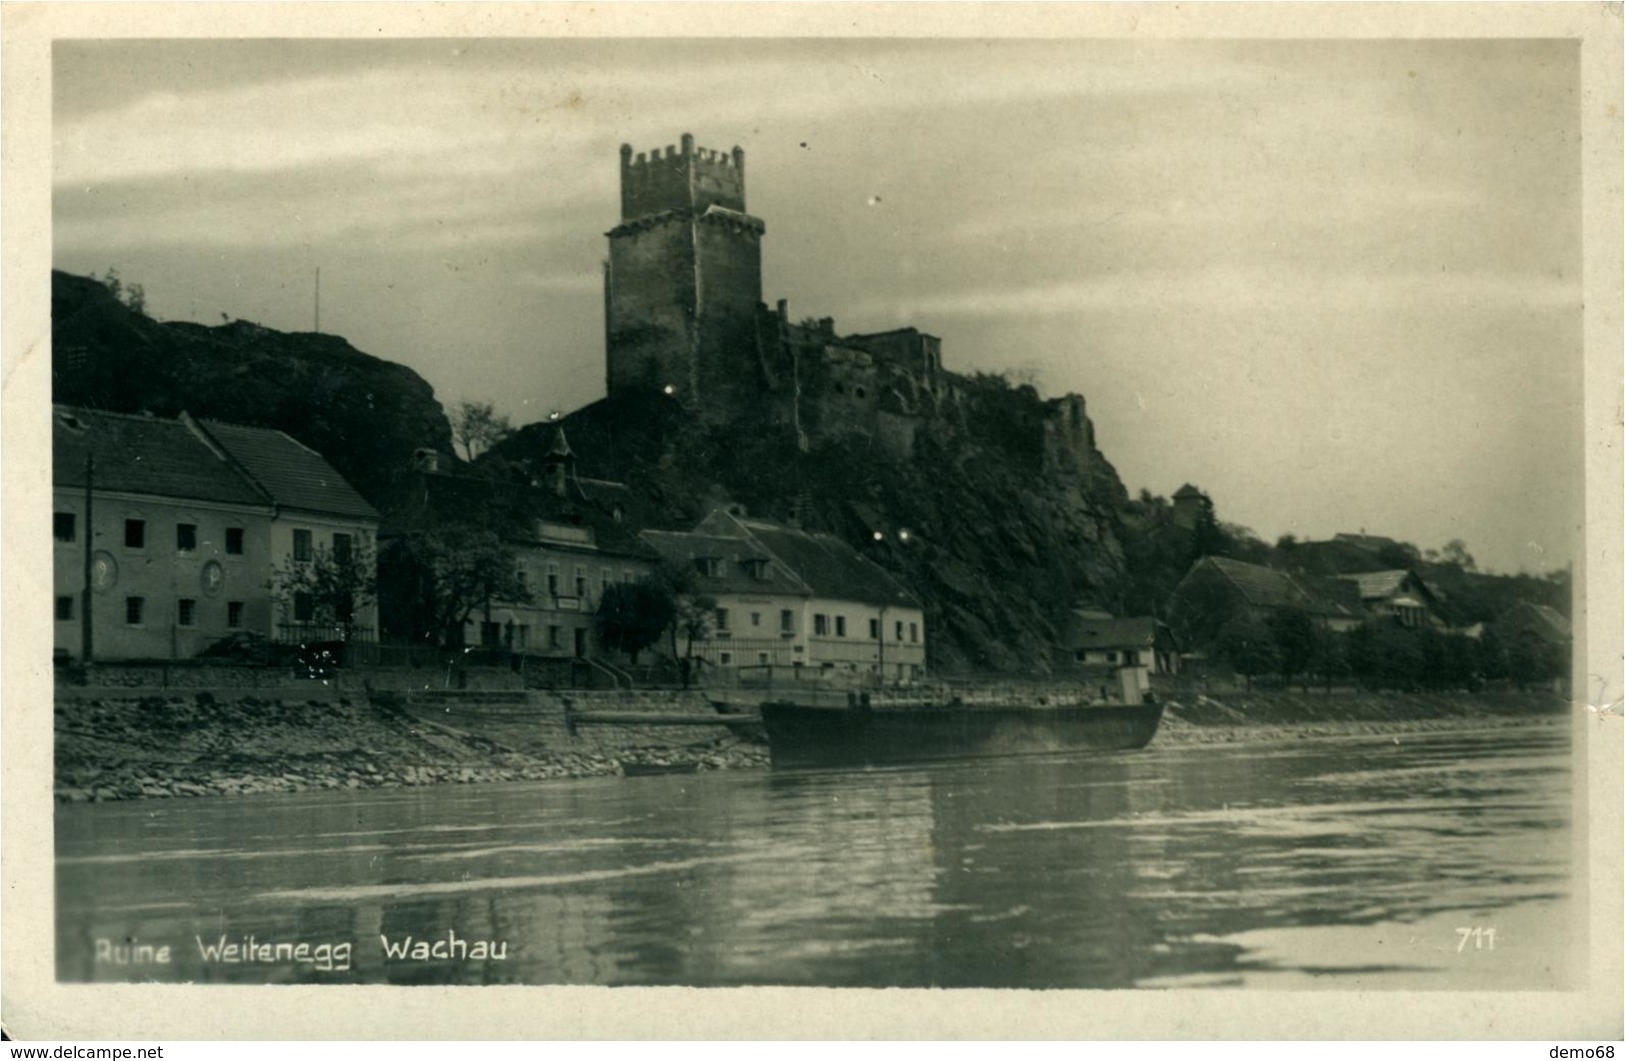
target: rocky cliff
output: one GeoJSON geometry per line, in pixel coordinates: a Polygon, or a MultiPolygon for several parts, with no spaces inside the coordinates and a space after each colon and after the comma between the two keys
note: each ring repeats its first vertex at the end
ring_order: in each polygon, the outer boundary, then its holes
{"type": "Polygon", "coordinates": [[[97,280],[53,271],[53,401],[120,412],[173,416],[184,410],[198,417],[279,429],[321,453],[375,506],[387,510],[417,447],[452,448],[448,422],[430,386],[412,370],[356,350],[340,337],[313,333],[282,333],[242,320],[211,327],[187,322],[158,322],[132,310],[97,280]]]}
{"type": "MultiPolygon", "coordinates": [[[[982,377],[968,382],[954,415],[927,421],[908,458],[859,435],[811,441],[803,450],[793,430],[764,415],[708,426],[659,394],[624,393],[579,411],[562,421],[583,475],[626,481],[648,507],[640,516],[654,525],[687,526],[719,502],[742,503],[750,513],[835,533],[905,580],[923,600],[931,640],[930,665],[939,672],[996,671],[1042,673],[1058,660],[1059,644],[1071,610],[1080,601],[1115,607],[1127,591],[1118,513],[1125,493],[1108,461],[1093,448],[1065,469],[1045,459],[1044,425],[1051,415],[1036,392],[982,377]]],[[[554,437],[554,424],[525,427],[486,457],[491,465],[537,466],[554,437]]]]}

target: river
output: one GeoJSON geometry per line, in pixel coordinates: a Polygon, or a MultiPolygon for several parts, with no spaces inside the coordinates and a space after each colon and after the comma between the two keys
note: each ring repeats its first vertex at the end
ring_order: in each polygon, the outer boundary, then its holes
{"type": "Polygon", "coordinates": [[[1533,721],[1523,727],[1150,749],[1110,756],[1035,757],[881,769],[725,772],[691,775],[61,805],[56,808],[57,968],[62,981],[891,986],[1102,988],[1206,986],[1536,990],[1567,986],[1571,938],[1569,737],[1563,722],[1533,721]]]}

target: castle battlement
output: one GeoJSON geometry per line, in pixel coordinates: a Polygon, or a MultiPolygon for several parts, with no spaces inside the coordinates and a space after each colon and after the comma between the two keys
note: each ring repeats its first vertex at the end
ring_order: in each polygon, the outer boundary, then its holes
{"type": "Polygon", "coordinates": [[[669,210],[682,209],[702,213],[712,204],[741,214],[745,212],[744,150],[736,145],[729,154],[714,149],[696,148],[693,135],[684,133],[679,144],[635,154],[631,144],[621,145],[622,220],[628,220],[669,210]]]}

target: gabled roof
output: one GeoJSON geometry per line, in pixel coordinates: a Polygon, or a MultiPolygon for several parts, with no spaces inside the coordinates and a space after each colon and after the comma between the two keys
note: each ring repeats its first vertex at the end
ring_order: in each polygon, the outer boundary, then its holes
{"type": "Polygon", "coordinates": [[[1066,636],[1068,648],[1102,650],[1129,648],[1151,648],[1155,642],[1156,622],[1152,617],[1109,618],[1103,619],[1088,615],[1075,614],[1066,636]]]}
{"type": "Polygon", "coordinates": [[[1392,600],[1398,601],[1401,593],[1420,595],[1424,600],[1414,602],[1407,597],[1406,601],[1416,606],[1431,606],[1438,596],[1426,582],[1407,569],[1394,569],[1380,572],[1340,575],[1337,580],[1357,585],[1362,602],[1392,600]]]}
{"type": "Polygon", "coordinates": [[[712,559],[724,562],[721,575],[697,573],[698,582],[709,592],[755,593],[770,592],[810,597],[814,591],[796,573],[774,557],[764,546],[750,538],[730,537],[692,532],[650,531],[642,532],[641,537],[667,560],[687,566],[700,559],[712,559]],[[749,568],[759,564],[760,578],[749,568]]]}
{"type": "Polygon", "coordinates": [[[372,520],[380,518],[378,512],[318,453],[281,431],[203,420],[197,423],[278,506],[311,512],[372,520]]]}
{"type": "Polygon", "coordinates": [[[1357,534],[1344,532],[1335,534],[1335,540],[1358,546],[1358,547],[1373,551],[1386,548],[1396,547],[1400,544],[1391,537],[1376,535],[1368,535],[1362,532],[1357,534]]]}
{"type": "Polygon", "coordinates": [[[1554,643],[1572,637],[1572,625],[1566,617],[1550,606],[1526,602],[1522,602],[1508,610],[1502,617],[1500,625],[1533,632],[1554,643]]]}
{"type": "Polygon", "coordinates": [[[94,457],[94,489],[181,499],[220,502],[269,507],[273,498],[231,462],[227,455],[183,421],[112,413],[64,406],[53,406],[53,484],[62,487],[84,488],[86,456],[94,457]]]}
{"type": "Polygon", "coordinates": [[[471,525],[479,529],[493,531],[511,543],[602,553],[653,561],[659,554],[640,538],[635,527],[613,515],[620,498],[599,499],[597,488],[588,494],[581,480],[572,480],[574,488],[568,496],[560,496],[550,486],[451,472],[423,472],[412,505],[393,512],[386,536],[449,525],[471,525]],[[591,530],[591,542],[573,543],[540,535],[540,522],[591,530]]]}
{"type": "Polygon", "coordinates": [[[1295,608],[1308,613],[1339,618],[1357,618],[1359,614],[1333,598],[1315,592],[1287,573],[1223,557],[1210,556],[1198,561],[1198,565],[1208,565],[1234,586],[1249,605],[1266,609],[1295,608]]]}
{"type": "Polygon", "coordinates": [[[1385,599],[1392,597],[1401,589],[1410,573],[1403,569],[1367,573],[1342,575],[1338,578],[1354,583],[1358,588],[1362,600],[1385,599]]]}
{"type": "Polygon", "coordinates": [[[739,516],[718,508],[706,517],[695,529],[696,533],[749,539],[765,549],[818,597],[886,606],[920,607],[919,600],[888,572],[843,541],[831,535],[739,516]]]}

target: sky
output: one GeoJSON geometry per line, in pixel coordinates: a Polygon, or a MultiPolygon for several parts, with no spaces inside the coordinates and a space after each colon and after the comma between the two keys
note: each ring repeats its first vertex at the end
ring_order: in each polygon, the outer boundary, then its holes
{"type": "Polygon", "coordinates": [[[142,284],[152,316],[212,323],[242,318],[290,332],[313,329],[316,269],[321,269],[321,330],[422,374],[443,403],[489,401],[521,425],[592,402],[604,394],[601,264],[619,209],[619,144],[647,152],[693,132],[700,147],[746,150],[747,209],[764,220],[764,297],[853,333],[911,325],[941,337],[946,368],[1008,374],[1048,395],[1084,394],[1099,443],[1130,491],[1168,495],[1189,481],[1213,497],[1219,517],[1271,540],[1368,530],[1434,549],[1461,538],[1482,567],[1508,572],[1558,569],[1576,557],[1582,510],[1580,407],[1582,356],[1579,47],[1575,41],[464,40],[57,41],[53,55],[53,260],[56,268],[142,284]]]}

